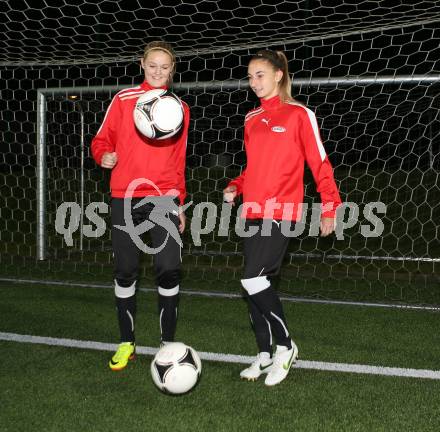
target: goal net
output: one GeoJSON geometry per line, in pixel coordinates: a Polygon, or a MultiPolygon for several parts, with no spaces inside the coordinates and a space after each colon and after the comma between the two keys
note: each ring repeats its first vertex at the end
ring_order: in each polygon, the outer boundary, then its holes
{"type": "MultiPolygon", "coordinates": [[[[257,1],[252,8],[239,1],[233,10],[221,2],[152,2],[148,10],[117,1],[80,4],[59,1],[40,9],[28,8],[24,2],[6,2],[0,13],[2,26],[9,36],[0,45],[2,89],[0,174],[2,183],[0,230],[0,276],[4,279],[52,280],[64,283],[111,284],[112,264],[109,213],[109,173],[96,166],[90,155],[90,141],[97,132],[112,97],[120,89],[141,82],[142,75],[138,60],[147,41],[161,38],[173,43],[179,56],[174,91],[191,106],[191,121],[187,153],[188,227],[184,237],[183,269],[185,290],[239,292],[243,262],[235,208],[229,218],[222,202],[222,189],[241,172],[246,160],[242,144],[244,114],[259,103],[245,81],[248,58],[259,48],[281,49],[286,53],[293,76],[292,94],[316,113],[326,150],[333,165],[344,205],[340,212],[339,232],[330,238],[318,238],[315,207],[319,200],[311,174],[306,170],[306,220],[301,234],[291,240],[279,281],[279,289],[284,295],[314,299],[439,304],[440,251],[438,232],[440,184],[439,107],[440,72],[439,33],[440,8],[436,2],[361,2],[340,7],[322,1],[315,9],[306,2],[280,2],[272,6],[257,1]]],[[[150,257],[144,256],[141,286],[154,287],[150,257]]]]}

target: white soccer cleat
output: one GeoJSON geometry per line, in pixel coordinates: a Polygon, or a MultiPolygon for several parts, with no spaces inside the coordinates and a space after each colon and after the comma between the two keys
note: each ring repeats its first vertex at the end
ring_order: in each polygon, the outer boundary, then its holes
{"type": "Polygon", "coordinates": [[[172,343],[173,342],[165,341],[161,341],[159,347],[160,348],[161,348],[168,344],[172,343]]]}
{"type": "Polygon", "coordinates": [[[241,371],[240,376],[243,379],[250,381],[254,381],[258,379],[262,374],[266,374],[270,371],[272,364],[272,360],[269,353],[265,352],[260,352],[257,356],[254,362],[247,368],[241,371]]]}
{"type": "Polygon", "coordinates": [[[278,346],[273,359],[273,364],[265,380],[265,384],[268,386],[273,386],[278,384],[286,378],[288,374],[290,368],[293,363],[296,363],[298,356],[298,349],[296,345],[292,340],[292,347],[293,348],[289,349],[285,346],[278,346]]]}

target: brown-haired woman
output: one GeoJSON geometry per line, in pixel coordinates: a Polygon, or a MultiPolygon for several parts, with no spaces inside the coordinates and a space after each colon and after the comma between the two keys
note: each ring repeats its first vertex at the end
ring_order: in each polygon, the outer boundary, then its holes
{"type": "Polygon", "coordinates": [[[258,97],[261,105],[247,114],[245,120],[244,141],[247,159],[247,164],[241,175],[230,182],[224,190],[224,200],[233,204],[236,196],[243,193],[243,208],[241,217],[245,219],[246,235],[243,241],[245,263],[244,274],[241,281],[245,294],[259,352],[254,362],[239,375],[244,379],[255,380],[266,373],[265,385],[273,386],[285,379],[292,364],[296,361],[298,350],[290,335],[280,299],[271,282],[271,278],[278,274],[290,239],[295,235],[294,224],[301,218],[304,189],[303,179],[305,161],[312,171],[322,203],[320,230],[323,237],[334,231],[335,210],[340,203],[339,193],[334,180],[333,170],[322,144],[315,115],[312,111],[294,100],[291,95],[291,84],[286,56],[281,51],[262,50],[252,57],[248,66],[248,77],[250,87],[258,97]],[[273,354],[273,337],[276,348],[273,354]]]}

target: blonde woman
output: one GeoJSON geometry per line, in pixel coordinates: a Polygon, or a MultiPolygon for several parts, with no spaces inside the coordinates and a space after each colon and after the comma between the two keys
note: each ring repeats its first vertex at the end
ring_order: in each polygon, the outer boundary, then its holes
{"type": "Polygon", "coordinates": [[[172,46],[159,40],[146,45],[141,64],[144,74],[144,80],[140,85],[120,91],[112,100],[101,126],[91,145],[92,155],[99,166],[112,171],[110,180],[111,194],[112,244],[114,255],[114,282],[118,322],[120,331],[120,345],[108,365],[113,370],[120,370],[126,367],[128,361],[135,357],[136,284],[139,274],[139,260],[141,251],[129,233],[119,228],[126,225],[127,206],[134,225],[151,222],[152,226],[149,230],[152,246],[158,250],[154,255],[154,267],[158,294],[159,316],[161,335],[161,344],[173,341],[176,328],[180,278],[181,254],[181,245],[163,225],[152,222],[150,216],[158,209],[162,211],[178,232],[182,233],[185,227],[185,214],[179,210],[186,196],[185,173],[186,147],[190,115],[188,106],[184,103],[184,124],[178,135],[162,140],[160,144],[141,135],[136,129],[133,118],[133,110],[138,97],[149,90],[161,88],[166,89],[170,86],[176,67],[176,59],[172,46]],[[140,203],[144,198],[154,196],[155,202],[140,203]],[[170,209],[170,199],[175,201],[175,210],[170,209]],[[134,181],[136,186],[133,190],[129,190],[134,181]]]}

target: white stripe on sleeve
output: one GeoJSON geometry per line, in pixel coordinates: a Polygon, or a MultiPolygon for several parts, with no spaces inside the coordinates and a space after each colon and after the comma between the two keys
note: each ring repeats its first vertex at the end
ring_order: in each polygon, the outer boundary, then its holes
{"type": "Polygon", "coordinates": [[[316,142],[320,155],[322,161],[324,161],[326,154],[324,147],[321,140],[318,126],[315,113],[308,108],[304,107],[308,115],[314,134],[316,142]]]}

